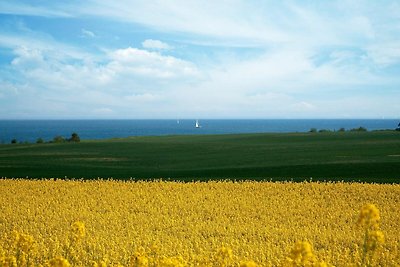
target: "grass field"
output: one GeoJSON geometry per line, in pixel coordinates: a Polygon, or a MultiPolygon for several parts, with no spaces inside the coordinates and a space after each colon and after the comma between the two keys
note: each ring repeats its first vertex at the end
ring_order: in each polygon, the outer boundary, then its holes
{"type": "Polygon", "coordinates": [[[151,137],[136,137],[95,141],[90,140],[79,143],[45,144],[16,144],[0,145],[0,177],[53,177],[86,178],[109,177],[125,179],[130,178],[155,178],[187,180],[198,179],[202,180],[226,178],[241,179],[250,179],[301,180],[313,178],[313,180],[358,180],[370,182],[400,182],[400,133],[393,131],[378,131],[376,132],[296,133],[286,134],[253,134],[231,135],[175,136],[151,137]]]}

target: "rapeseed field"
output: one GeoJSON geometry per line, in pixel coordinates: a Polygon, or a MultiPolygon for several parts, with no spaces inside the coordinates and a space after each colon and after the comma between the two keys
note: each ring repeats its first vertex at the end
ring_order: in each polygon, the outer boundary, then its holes
{"type": "Polygon", "coordinates": [[[0,266],[400,266],[400,185],[378,184],[315,182],[292,183],[288,182],[219,181],[197,182],[91,180],[92,181],[51,179],[41,180],[15,179],[0,179],[0,266]]]}

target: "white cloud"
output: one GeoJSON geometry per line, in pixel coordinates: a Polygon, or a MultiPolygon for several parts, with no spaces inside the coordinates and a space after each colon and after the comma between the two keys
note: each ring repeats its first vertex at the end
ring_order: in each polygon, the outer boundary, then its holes
{"type": "Polygon", "coordinates": [[[148,39],[142,42],[142,46],[147,49],[164,50],[169,50],[173,48],[173,47],[165,43],[158,40],[148,39]]]}
{"type": "Polygon", "coordinates": [[[125,49],[119,49],[111,52],[109,55],[112,60],[108,65],[108,67],[113,73],[121,75],[137,75],[145,77],[149,77],[163,79],[185,78],[190,77],[192,78],[200,75],[196,67],[193,63],[177,58],[170,56],[164,56],[156,52],[152,52],[135,48],[129,47],[125,49]]]}
{"type": "Polygon", "coordinates": [[[301,101],[299,102],[294,105],[298,110],[305,111],[314,111],[316,110],[316,106],[311,103],[305,101],[301,101]]]}
{"type": "MultiPolygon", "coordinates": [[[[391,21],[391,30],[398,25],[398,3],[383,4],[366,1],[337,1],[315,4],[304,2],[298,2],[244,1],[240,0],[230,1],[184,1],[178,0],[166,1],[158,0],[154,1],[124,0],[117,1],[109,0],[91,0],[78,3],[52,3],[45,5],[31,5],[5,0],[0,3],[0,10],[6,13],[15,14],[44,15],[49,14],[61,16],[72,14],[76,16],[92,16],[131,23],[140,24],[158,31],[169,33],[179,33],[190,34],[181,39],[193,43],[216,44],[221,43],[225,45],[254,46],[254,45],[265,46],[294,43],[298,45],[332,45],[355,44],[360,45],[369,42],[373,42],[383,36],[391,38],[397,33],[388,31],[384,21],[391,21]]],[[[164,49],[164,43],[149,39],[149,46],[159,49],[164,49]]]]}
{"type": "Polygon", "coordinates": [[[18,56],[17,57],[13,59],[11,63],[14,67],[18,67],[22,69],[25,69],[35,67],[44,63],[44,59],[41,51],[37,49],[30,49],[24,46],[21,46],[14,49],[14,54],[18,56]]]}
{"type": "MultiPolygon", "coordinates": [[[[363,69],[342,68],[341,62],[354,58],[353,52],[339,51],[330,54],[331,61],[317,67],[313,62],[312,53],[309,49],[296,49],[287,47],[272,51],[267,51],[260,55],[244,59],[230,57],[220,58],[219,64],[207,69],[200,69],[191,62],[174,57],[132,47],[107,51],[99,62],[85,60],[68,62],[66,55],[61,58],[57,56],[53,57],[52,48],[28,48],[22,45],[14,50],[15,57],[12,61],[12,67],[20,73],[22,82],[26,82],[30,86],[12,85],[22,95],[35,96],[36,100],[31,103],[25,101],[24,106],[34,105],[47,106],[52,114],[67,114],[74,111],[75,116],[114,117],[199,117],[259,118],[332,116],[332,110],[338,107],[333,103],[339,100],[333,96],[332,101],[323,103],[315,95],[324,95],[324,91],[331,93],[331,87],[344,88],[353,85],[362,85],[369,86],[371,82],[371,75],[358,75],[363,69]],[[312,93],[314,97],[303,96],[312,93]],[[67,106],[74,106],[73,110],[67,106]]],[[[346,101],[342,114],[352,114],[354,108],[346,101]]]]}
{"type": "Polygon", "coordinates": [[[258,4],[242,1],[235,1],[233,4],[227,1],[167,1],[139,1],[133,2],[128,0],[118,1],[103,1],[93,0],[89,3],[83,4],[79,9],[80,14],[88,14],[101,17],[105,17],[129,23],[138,23],[161,31],[174,32],[181,32],[207,36],[212,36],[221,40],[240,38],[244,38],[249,42],[270,41],[274,42],[278,41],[287,40],[287,35],[269,22],[275,19],[273,11],[269,12],[270,19],[265,20],[265,10],[258,8],[258,4]],[[134,5],[136,8],[128,8],[134,5]]]}
{"type": "MultiPolygon", "coordinates": [[[[160,109],[164,104],[172,99],[163,97],[167,91],[174,87],[183,85],[194,79],[198,79],[199,71],[193,63],[175,57],[162,55],[157,52],[152,52],[131,47],[104,52],[101,60],[97,61],[95,56],[91,61],[87,58],[82,60],[66,55],[62,57],[53,56],[56,48],[49,46],[30,48],[22,45],[14,49],[14,58],[11,62],[10,67],[17,82],[8,82],[7,88],[12,89],[19,94],[19,103],[14,107],[19,110],[29,110],[33,113],[43,117],[43,113],[34,107],[39,105],[50,113],[65,117],[72,113],[71,116],[90,117],[112,116],[125,117],[132,113],[136,116],[146,116],[155,110],[161,112],[152,106],[157,102],[160,109]],[[31,101],[24,101],[30,97],[31,101]]],[[[4,99],[5,97],[18,99],[9,92],[3,92],[6,88],[2,87],[0,91],[4,99]]],[[[30,112],[20,115],[27,117],[30,112]]]]}
{"type": "Polygon", "coordinates": [[[132,102],[141,103],[152,103],[158,101],[159,101],[163,98],[160,96],[155,94],[145,93],[143,94],[138,94],[128,95],[123,98],[125,99],[132,102]]]}
{"type": "Polygon", "coordinates": [[[124,22],[144,25],[162,32],[171,33],[183,33],[187,35],[181,39],[192,43],[217,44],[222,43],[227,46],[246,45],[250,47],[255,45],[262,46],[296,43],[296,45],[347,45],[356,43],[359,45],[374,40],[385,32],[380,29],[381,22],[391,18],[397,19],[393,6],[363,1],[341,1],[325,2],[321,4],[312,4],[312,2],[293,2],[281,1],[277,2],[265,1],[188,1],[175,0],[171,1],[139,1],[123,0],[119,1],[105,0],[92,0],[82,5],[79,9],[81,14],[107,18],[124,22]],[[133,4],[136,8],[130,8],[133,4]]]}
{"type": "Polygon", "coordinates": [[[80,88],[94,86],[101,88],[109,87],[113,90],[126,91],[135,90],[135,87],[144,87],[145,90],[152,86],[160,86],[161,83],[170,82],[180,82],[198,77],[200,72],[193,63],[175,57],[162,55],[157,52],[152,52],[131,47],[109,51],[103,55],[101,61],[97,62],[94,56],[91,60],[87,54],[84,59],[77,58],[75,53],[69,53],[64,51],[65,55],[61,57],[57,53],[57,48],[47,45],[42,47],[38,45],[33,48],[24,45],[14,49],[14,53],[15,57],[11,63],[15,70],[22,74],[32,82],[38,83],[42,86],[50,88],[80,88]],[[150,77],[152,83],[147,82],[150,77]]]}
{"type": "Polygon", "coordinates": [[[93,33],[93,32],[83,28],[82,27],[81,32],[83,37],[87,37],[91,38],[96,37],[95,33],[93,33]]]}
{"type": "Polygon", "coordinates": [[[17,86],[10,82],[0,80],[0,93],[3,98],[4,98],[7,96],[14,95],[14,96],[19,94],[19,90],[17,86]]]}
{"type": "Polygon", "coordinates": [[[93,113],[97,115],[108,115],[113,113],[113,110],[110,108],[104,107],[102,108],[98,108],[93,110],[93,113]]]}
{"type": "Polygon", "coordinates": [[[0,1],[0,13],[5,14],[12,14],[37,16],[50,17],[72,17],[72,13],[64,11],[60,8],[54,8],[42,7],[39,5],[31,5],[15,1],[5,0],[0,1]]]}
{"type": "Polygon", "coordinates": [[[389,42],[372,45],[367,48],[368,55],[373,61],[375,63],[379,66],[384,67],[390,65],[396,64],[400,64],[400,41],[396,41],[398,42],[389,42]]]}
{"type": "Polygon", "coordinates": [[[62,61],[71,59],[84,60],[88,59],[92,59],[96,57],[94,54],[87,53],[82,49],[56,40],[52,37],[46,34],[34,32],[30,32],[30,33],[26,35],[20,34],[14,33],[16,34],[4,33],[0,34],[0,47],[4,47],[13,50],[17,57],[21,53],[23,53],[22,49],[27,49],[31,51],[35,50],[45,52],[46,57],[56,59],[62,61]]]}
{"type": "MultiPolygon", "coordinates": [[[[317,115],[334,117],[337,113],[347,114],[360,114],[350,102],[366,92],[376,90],[386,90],[387,96],[379,98],[380,103],[371,104],[377,95],[364,96],[357,105],[366,104],[376,110],[385,110],[386,115],[394,115],[398,109],[389,106],[391,97],[396,99],[400,78],[385,71],[387,67],[397,67],[400,62],[399,38],[400,30],[398,4],[386,5],[364,1],[334,1],[329,3],[252,1],[168,1],[93,0],[77,3],[75,7],[56,1],[46,8],[39,5],[20,4],[6,0],[0,4],[0,12],[42,16],[82,16],[104,23],[104,17],[108,22],[119,21],[126,25],[146,31],[146,35],[130,36],[129,43],[134,39],[136,43],[145,36],[155,36],[142,42],[142,47],[127,47],[127,36],[105,42],[101,37],[96,38],[99,48],[95,52],[72,46],[73,40],[69,40],[68,44],[55,40],[52,36],[24,29],[15,34],[7,33],[0,34],[0,45],[13,51],[12,63],[1,74],[14,71],[12,79],[6,80],[10,84],[8,92],[0,91],[4,100],[11,95],[10,87],[22,95],[29,95],[43,107],[48,102],[54,112],[68,112],[70,104],[80,113],[116,116],[150,116],[159,117],[172,116],[217,117],[283,117],[297,116],[312,117],[317,115]],[[170,40],[176,48],[159,40],[170,40]]],[[[82,28],[81,35],[87,37],[96,37],[95,32],[82,28]]],[[[367,108],[361,111],[368,115],[373,113],[367,108]]]]}

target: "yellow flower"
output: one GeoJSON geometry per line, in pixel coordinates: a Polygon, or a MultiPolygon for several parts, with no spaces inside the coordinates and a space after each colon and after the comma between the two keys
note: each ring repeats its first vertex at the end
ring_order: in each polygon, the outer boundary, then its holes
{"type": "Polygon", "coordinates": [[[94,267],[106,267],[107,265],[107,264],[106,260],[100,260],[99,262],[93,261],[91,262],[91,266],[94,267]]]}
{"type": "Polygon", "coordinates": [[[30,235],[20,233],[19,235],[18,233],[18,240],[17,245],[19,249],[25,253],[28,253],[32,248],[34,244],[34,238],[30,235]]]}
{"type": "Polygon", "coordinates": [[[316,257],[313,253],[313,251],[312,247],[310,243],[306,241],[300,242],[302,241],[298,241],[294,246],[288,258],[283,262],[283,266],[294,267],[302,266],[319,267],[326,267],[327,265],[324,261],[319,262],[316,257]]]}
{"type": "Polygon", "coordinates": [[[141,255],[137,253],[135,253],[130,259],[130,267],[147,267],[149,263],[149,262],[148,258],[144,255],[141,255]]]}
{"type": "Polygon", "coordinates": [[[232,262],[233,257],[233,253],[231,249],[226,247],[221,247],[217,252],[215,256],[215,261],[222,265],[223,266],[227,265],[231,260],[232,262]]]}
{"type": "Polygon", "coordinates": [[[367,243],[366,246],[367,246],[367,250],[374,250],[378,247],[376,246],[383,244],[385,239],[384,236],[383,232],[379,230],[368,231],[367,243]]]}
{"type": "Polygon", "coordinates": [[[182,257],[168,257],[170,258],[165,258],[161,260],[159,266],[162,267],[184,267],[185,265],[185,263],[182,257]]]}
{"type": "Polygon", "coordinates": [[[378,226],[380,220],[380,216],[378,208],[373,204],[367,204],[362,207],[358,220],[358,224],[366,226],[368,228],[373,227],[377,227],[377,224],[378,226]]]}
{"type": "Polygon", "coordinates": [[[0,258],[0,266],[9,267],[17,267],[17,260],[14,256],[10,256],[8,257],[4,257],[0,258]]]}
{"type": "Polygon", "coordinates": [[[69,262],[67,261],[69,260],[67,260],[62,257],[59,257],[55,258],[49,261],[49,266],[52,267],[69,267],[71,266],[69,262]]]}
{"type": "Polygon", "coordinates": [[[297,264],[302,264],[315,261],[315,256],[313,255],[312,248],[311,244],[307,241],[303,242],[298,241],[294,246],[289,257],[297,264]]]}
{"type": "MultiPolygon", "coordinates": [[[[178,182],[162,181],[60,180],[0,179],[0,233],[0,267],[11,266],[41,266],[50,267],[49,260],[60,254],[72,265],[98,267],[115,266],[183,266],[252,266],[256,263],[260,266],[278,266],[285,261],[286,266],[327,266],[318,259],[341,266],[400,266],[400,217],[399,208],[400,184],[370,184],[339,182],[314,182],[310,183],[238,181],[178,182]],[[380,221],[379,210],[373,205],[367,205],[363,208],[359,219],[362,229],[356,229],[352,223],[355,217],[353,207],[360,204],[361,199],[373,199],[385,208],[385,236],[379,227],[380,221]],[[69,221],[76,216],[78,209],[81,222],[69,221]],[[310,240],[295,244],[294,240],[310,240]],[[33,236],[12,231],[15,229],[33,236]],[[318,257],[311,244],[318,250],[318,257]],[[182,255],[182,259],[172,255],[182,255]]],[[[54,267],[62,260],[52,262],[54,267]]]]}
{"type": "Polygon", "coordinates": [[[360,216],[358,222],[359,224],[364,225],[365,229],[365,234],[364,239],[363,250],[361,260],[361,266],[368,265],[368,266],[372,264],[374,260],[374,256],[377,250],[378,246],[384,243],[384,236],[383,232],[379,228],[379,219],[380,221],[379,211],[374,204],[367,204],[361,209],[360,216]]]}
{"type": "Polygon", "coordinates": [[[85,237],[85,224],[83,222],[77,221],[78,222],[74,222],[71,226],[72,233],[74,238],[79,239],[81,239],[85,237]]]}
{"type": "Polygon", "coordinates": [[[253,261],[241,261],[240,263],[240,267],[257,267],[258,265],[253,261]]]}

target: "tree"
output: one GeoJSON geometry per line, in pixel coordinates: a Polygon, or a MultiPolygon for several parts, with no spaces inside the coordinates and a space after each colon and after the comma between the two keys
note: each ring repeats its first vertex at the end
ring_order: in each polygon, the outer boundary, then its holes
{"type": "Polygon", "coordinates": [[[74,142],[80,142],[80,138],[78,134],[76,133],[72,133],[71,138],[67,141],[74,142]]]}
{"type": "Polygon", "coordinates": [[[322,133],[331,132],[331,130],[327,129],[321,129],[317,132],[322,133]]]}
{"type": "Polygon", "coordinates": [[[354,128],[349,131],[356,132],[366,132],[367,130],[367,129],[363,127],[358,127],[360,128],[354,128]]]}
{"type": "Polygon", "coordinates": [[[56,143],[61,143],[65,142],[65,141],[64,137],[60,136],[56,136],[53,138],[53,142],[56,143]]]}

